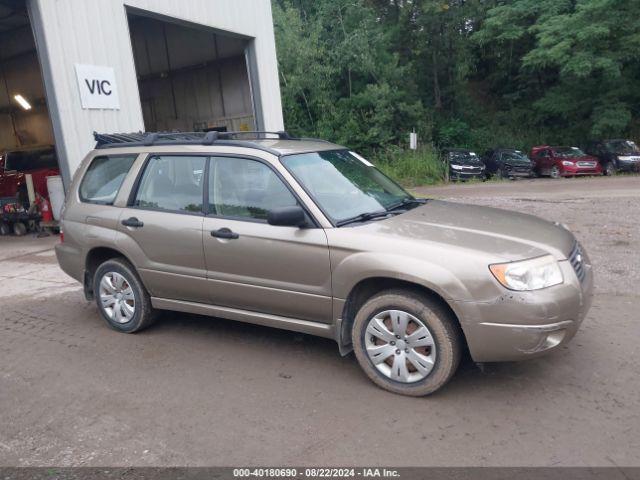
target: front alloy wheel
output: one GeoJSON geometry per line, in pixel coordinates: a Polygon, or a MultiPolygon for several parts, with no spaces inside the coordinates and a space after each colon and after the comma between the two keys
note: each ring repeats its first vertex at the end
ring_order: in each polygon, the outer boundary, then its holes
{"type": "Polygon", "coordinates": [[[610,176],[615,175],[616,171],[616,169],[615,165],[611,160],[609,163],[608,161],[605,167],[605,175],[610,176]]]}
{"type": "Polygon", "coordinates": [[[375,384],[391,392],[413,396],[423,396],[433,393],[446,384],[455,372],[460,361],[463,344],[463,336],[456,318],[448,307],[439,300],[419,291],[399,289],[393,289],[376,294],[364,303],[356,314],[352,328],[352,341],[355,355],[362,369],[375,384]]]}
{"type": "Polygon", "coordinates": [[[551,178],[556,179],[560,178],[560,171],[558,167],[554,165],[551,169],[551,170],[550,174],[551,178]]]}
{"type": "Polygon", "coordinates": [[[431,332],[419,319],[407,312],[399,310],[386,310],[376,315],[370,319],[366,332],[365,342],[367,355],[371,361],[382,374],[390,379],[404,383],[412,383],[426,378],[432,370],[436,359],[436,347],[431,332]]]}

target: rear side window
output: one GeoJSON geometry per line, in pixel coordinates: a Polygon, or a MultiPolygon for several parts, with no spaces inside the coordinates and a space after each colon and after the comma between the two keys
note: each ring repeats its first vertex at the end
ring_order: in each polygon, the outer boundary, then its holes
{"type": "Polygon", "coordinates": [[[126,176],[138,155],[120,155],[118,156],[100,156],[95,158],[87,170],[79,188],[80,199],[84,202],[112,205],[126,176]]]}
{"type": "Polygon", "coordinates": [[[133,206],[148,209],[193,213],[201,213],[203,204],[203,185],[205,164],[207,157],[193,156],[154,156],[149,159],[146,167],[133,206]]]}

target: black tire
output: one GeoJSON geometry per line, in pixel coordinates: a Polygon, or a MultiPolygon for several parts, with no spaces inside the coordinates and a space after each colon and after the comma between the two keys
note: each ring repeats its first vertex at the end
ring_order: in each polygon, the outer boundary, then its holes
{"type": "Polygon", "coordinates": [[[27,234],[28,230],[26,225],[22,222],[15,222],[13,225],[13,233],[17,236],[23,236],[27,234]]]}
{"type": "Polygon", "coordinates": [[[352,328],[352,341],[356,357],[362,369],[375,384],[384,389],[399,394],[411,396],[424,396],[434,393],[445,385],[457,370],[462,354],[464,342],[462,333],[456,320],[448,309],[439,302],[427,296],[408,290],[399,289],[381,292],[368,300],[357,313],[352,328]],[[416,317],[428,328],[434,340],[437,354],[432,370],[421,380],[410,383],[404,383],[387,377],[375,367],[366,351],[366,332],[369,321],[379,313],[386,310],[402,310],[416,317]]]}
{"type": "Polygon", "coordinates": [[[605,164],[605,166],[603,170],[603,175],[610,176],[614,176],[617,172],[617,170],[615,165],[613,161],[610,161],[605,164]]]}
{"type": "Polygon", "coordinates": [[[134,333],[150,326],[157,319],[157,312],[152,308],[150,297],[133,266],[127,260],[119,258],[115,258],[106,261],[99,266],[96,270],[93,281],[93,289],[98,309],[102,317],[110,327],[117,331],[125,333],[134,333]],[[131,319],[125,323],[120,323],[111,318],[102,304],[100,293],[100,283],[104,275],[113,272],[117,273],[121,275],[132,289],[135,301],[135,308],[134,313],[131,319]]]}
{"type": "Polygon", "coordinates": [[[11,227],[8,223],[2,222],[0,224],[0,235],[4,236],[8,235],[12,232],[12,228],[11,227]]]}

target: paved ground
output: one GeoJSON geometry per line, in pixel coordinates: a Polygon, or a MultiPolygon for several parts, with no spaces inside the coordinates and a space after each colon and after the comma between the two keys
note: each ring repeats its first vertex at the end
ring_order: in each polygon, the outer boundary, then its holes
{"type": "Polygon", "coordinates": [[[352,356],[341,359],[332,341],[226,321],[179,314],[169,315],[148,331],[137,335],[122,335],[109,330],[99,318],[95,306],[84,301],[79,286],[59,271],[51,248],[56,239],[0,238],[0,465],[287,465],[533,465],[640,466],[640,253],[640,177],[505,182],[433,188],[420,191],[433,196],[524,211],[569,224],[590,252],[597,275],[594,307],[571,345],[545,358],[524,363],[492,365],[483,373],[468,361],[444,391],[426,399],[405,398],[379,390],[364,377],[352,356]]]}

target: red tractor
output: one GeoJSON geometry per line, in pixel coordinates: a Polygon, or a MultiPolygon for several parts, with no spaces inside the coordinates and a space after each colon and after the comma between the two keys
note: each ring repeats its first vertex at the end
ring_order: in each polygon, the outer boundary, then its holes
{"type": "Polygon", "coordinates": [[[49,146],[33,147],[0,152],[0,235],[6,235],[12,231],[17,235],[24,235],[30,230],[36,229],[40,221],[51,221],[49,195],[47,185],[47,177],[60,174],[54,147],[49,146]],[[33,206],[29,198],[26,174],[31,175],[34,189],[35,201],[33,206]]]}
{"type": "Polygon", "coordinates": [[[32,147],[7,151],[0,153],[0,199],[13,198],[26,207],[29,203],[25,174],[31,174],[35,193],[48,200],[47,177],[60,174],[54,146],[45,146],[43,147],[32,147]]]}

